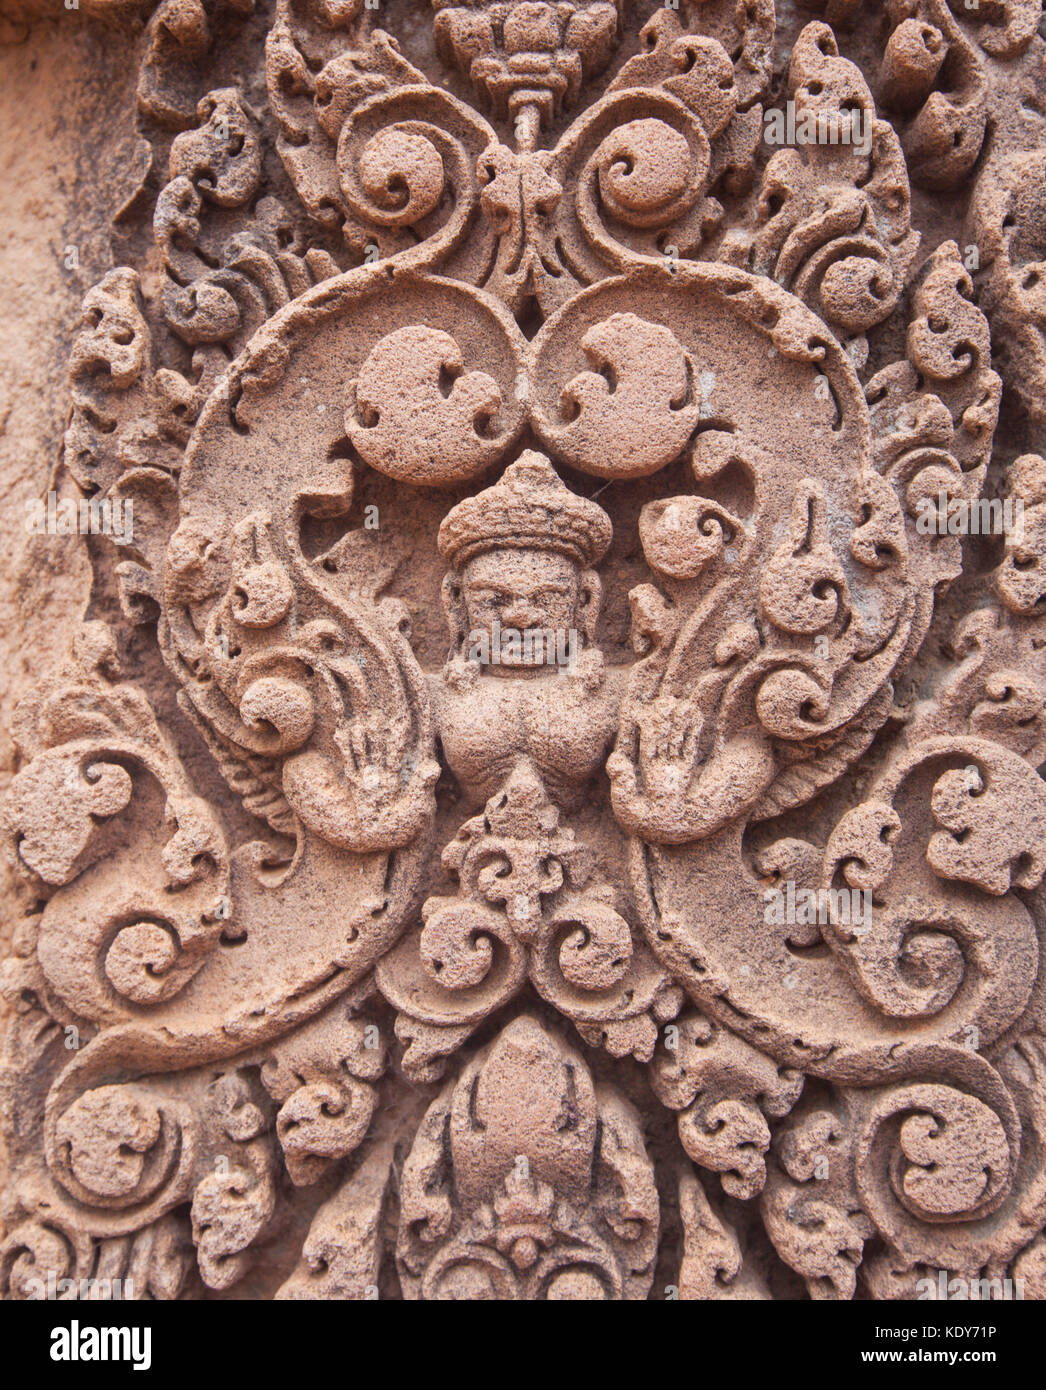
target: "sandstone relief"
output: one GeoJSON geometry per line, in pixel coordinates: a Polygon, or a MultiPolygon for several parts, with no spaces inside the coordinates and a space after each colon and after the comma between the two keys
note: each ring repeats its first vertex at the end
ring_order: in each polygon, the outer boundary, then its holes
{"type": "Polygon", "coordinates": [[[119,43],[136,65],[104,258],[61,357],[63,436],[35,465],[25,565],[80,564],[55,662],[12,677],[1,819],[11,942],[2,970],[0,1297],[32,1299],[46,1282],[120,1278],[143,1300],[916,1300],[956,1279],[1046,1294],[1046,267],[1046,29],[1039,0],[566,0],[83,0],[72,19],[14,5],[7,39],[32,46],[46,24],[76,23],[85,56],[119,43]]]}

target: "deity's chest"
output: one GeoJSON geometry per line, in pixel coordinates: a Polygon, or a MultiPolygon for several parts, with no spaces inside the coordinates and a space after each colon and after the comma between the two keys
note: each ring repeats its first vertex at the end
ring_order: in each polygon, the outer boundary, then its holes
{"type": "Polygon", "coordinates": [[[521,758],[528,758],[540,774],[551,798],[566,806],[578,798],[587,782],[602,768],[613,738],[618,700],[611,687],[604,685],[593,692],[578,678],[565,674],[536,677],[482,677],[466,690],[456,691],[441,680],[434,691],[439,731],[446,759],[468,797],[482,803],[498,789],[521,758]]]}

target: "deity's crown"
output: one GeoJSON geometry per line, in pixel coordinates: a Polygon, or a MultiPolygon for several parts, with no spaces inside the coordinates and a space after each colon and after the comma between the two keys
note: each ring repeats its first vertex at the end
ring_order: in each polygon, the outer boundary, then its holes
{"type": "Polygon", "coordinates": [[[555,550],[585,567],[599,563],[612,539],[612,524],[606,512],[593,502],[570,491],[559,478],[545,455],[526,450],[515,463],[509,466],[497,484],[459,503],[446,515],[439,530],[438,543],[441,555],[451,566],[460,567],[479,554],[498,548],[555,550]]]}

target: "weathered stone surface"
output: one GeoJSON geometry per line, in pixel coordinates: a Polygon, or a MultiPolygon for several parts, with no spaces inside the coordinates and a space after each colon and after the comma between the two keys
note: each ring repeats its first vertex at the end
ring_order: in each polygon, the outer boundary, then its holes
{"type": "Polygon", "coordinates": [[[1040,1298],[1046,1211],[1046,895],[1046,48],[1038,0],[807,0],[574,0],[565,4],[483,0],[87,0],[77,9],[12,2],[3,19],[5,260],[10,285],[0,449],[11,540],[3,566],[5,941],[2,971],[0,1297],[35,1298],[49,1280],[118,1279],[140,1299],[915,1299],[954,1279],[1007,1281],[1040,1298]]]}

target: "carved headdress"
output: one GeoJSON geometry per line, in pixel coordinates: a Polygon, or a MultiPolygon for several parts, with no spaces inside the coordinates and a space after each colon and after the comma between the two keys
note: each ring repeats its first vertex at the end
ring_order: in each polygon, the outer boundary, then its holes
{"type": "Polygon", "coordinates": [[[586,568],[600,563],[612,539],[612,526],[609,517],[599,505],[568,490],[543,454],[526,450],[494,486],[462,501],[447,514],[440,528],[438,542],[441,555],[452,567],[459,568],[477,555],[496,548],[531,548],[555,550],[586,568]]]}

